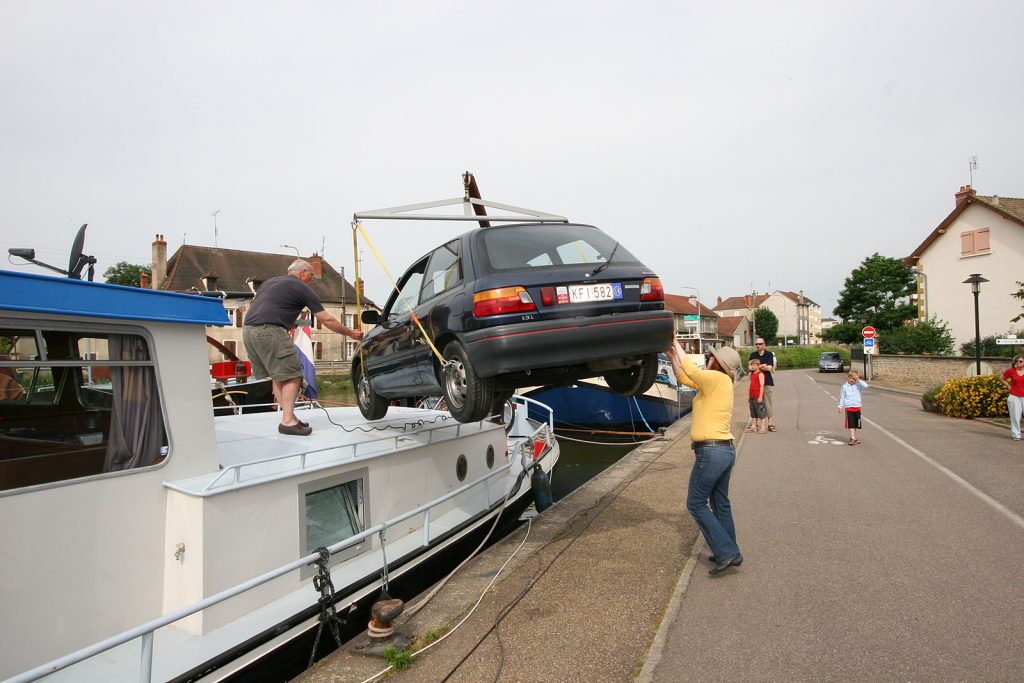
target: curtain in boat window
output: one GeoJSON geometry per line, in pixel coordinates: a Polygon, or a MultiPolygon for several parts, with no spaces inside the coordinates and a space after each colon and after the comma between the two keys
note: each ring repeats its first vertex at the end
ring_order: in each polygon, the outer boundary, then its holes
{"type": "MultiPolygon", "coordinates": [[[[158,394],[153,367],[111,366],[110,371],[113,394],[110,430],[104,468],[104,473],[152,465],[160,459],[160,449],[163,443],[163,425],[159,407],[158,394]]],[[[109,358],[113,361],[141,361],[149,359],[145,342],[142,338],[134,335],[110,334],[108,338],[109,358]]]]}

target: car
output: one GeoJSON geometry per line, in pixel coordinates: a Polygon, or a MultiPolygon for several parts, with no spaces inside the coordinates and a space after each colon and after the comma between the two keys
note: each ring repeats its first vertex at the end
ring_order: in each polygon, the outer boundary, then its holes
{"type": "Polygon", "coordinates": [[[596,226],[572,223],[517,223],[477,228],[447,242],[420,258],[401,276],[381,312],[363,311],[361,321],[374,327],[365,334],[351,365],[360,412],[370,421],[382,418],[391,402],[414,405],[421,396],[443,396],[450,413],[460,422],[476,422],[495,412],[519,387],[570,383],[582,378],[602,376],[613,390],[624,395],[639,395],[651,387],[658,373],[658,353],[670,348],[674,334],[673,315],[665,309],[661,279],[618,242],[596,226]]]}
{"type": "Polygon", "coordinates": [[[826,372],[844,372],[844,362],[839,352],[822,352],[819,357],[818,367],[819,373],[826,372]]]}

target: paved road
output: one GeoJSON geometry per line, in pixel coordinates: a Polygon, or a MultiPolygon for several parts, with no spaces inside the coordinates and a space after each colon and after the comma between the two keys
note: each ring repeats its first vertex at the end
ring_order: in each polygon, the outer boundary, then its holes
{"type": "Polygon", "coordinates": [[[704,553],[683,574],[639,681],[713,680],[717,681],[1024,680],[1024,445],[1010,440],[1008,431],[980,422],[954,420],[923,412],[916,397],[877,390],[865,390],[863,445],[850,447],[836,405],[838,386],[846,376],[794,371],[780,373],[775,393],[777,434],[749,435],[742,442],[733,481],[733,498],[744,565],[715,580],[708,577],[704,553]]]}

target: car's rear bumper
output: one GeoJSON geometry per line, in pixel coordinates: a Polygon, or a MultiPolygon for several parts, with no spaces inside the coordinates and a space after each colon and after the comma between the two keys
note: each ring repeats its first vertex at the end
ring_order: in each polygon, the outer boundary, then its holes
{"type": "Polygon", "coordinates": [[[582,365],[601,361],[632,357],[667,350],[672,342],[674,331],[672,312],[662,310],[609,315],[596,318],[563,319],[506,325],[472,331],[461,335],[478,374],[485,377],[538,369],[582,365]]]}

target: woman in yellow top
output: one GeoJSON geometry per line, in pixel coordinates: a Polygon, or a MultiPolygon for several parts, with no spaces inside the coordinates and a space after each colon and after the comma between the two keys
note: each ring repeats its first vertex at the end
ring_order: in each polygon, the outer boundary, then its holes
{"type": "Polygon", "coordinates": [[[736,541],[736,534],[728,492],[731,473],[735,462],[735,449],[730,427],[733,408],[733,385],[741,360],[735,349],[729,347],[711,348],[707,369],[699,370],[676,340],[669,353],[677,381],[699,391],[693,401],[691,431],[692,447],[695,452],[695,460],[691,473],[687,498],[687,509],[697,523],[713,554],[711,559],[714,565],[709,571],[710,576],[717,576],[732,566],[739,566],[743,559],[736,541]]]}

